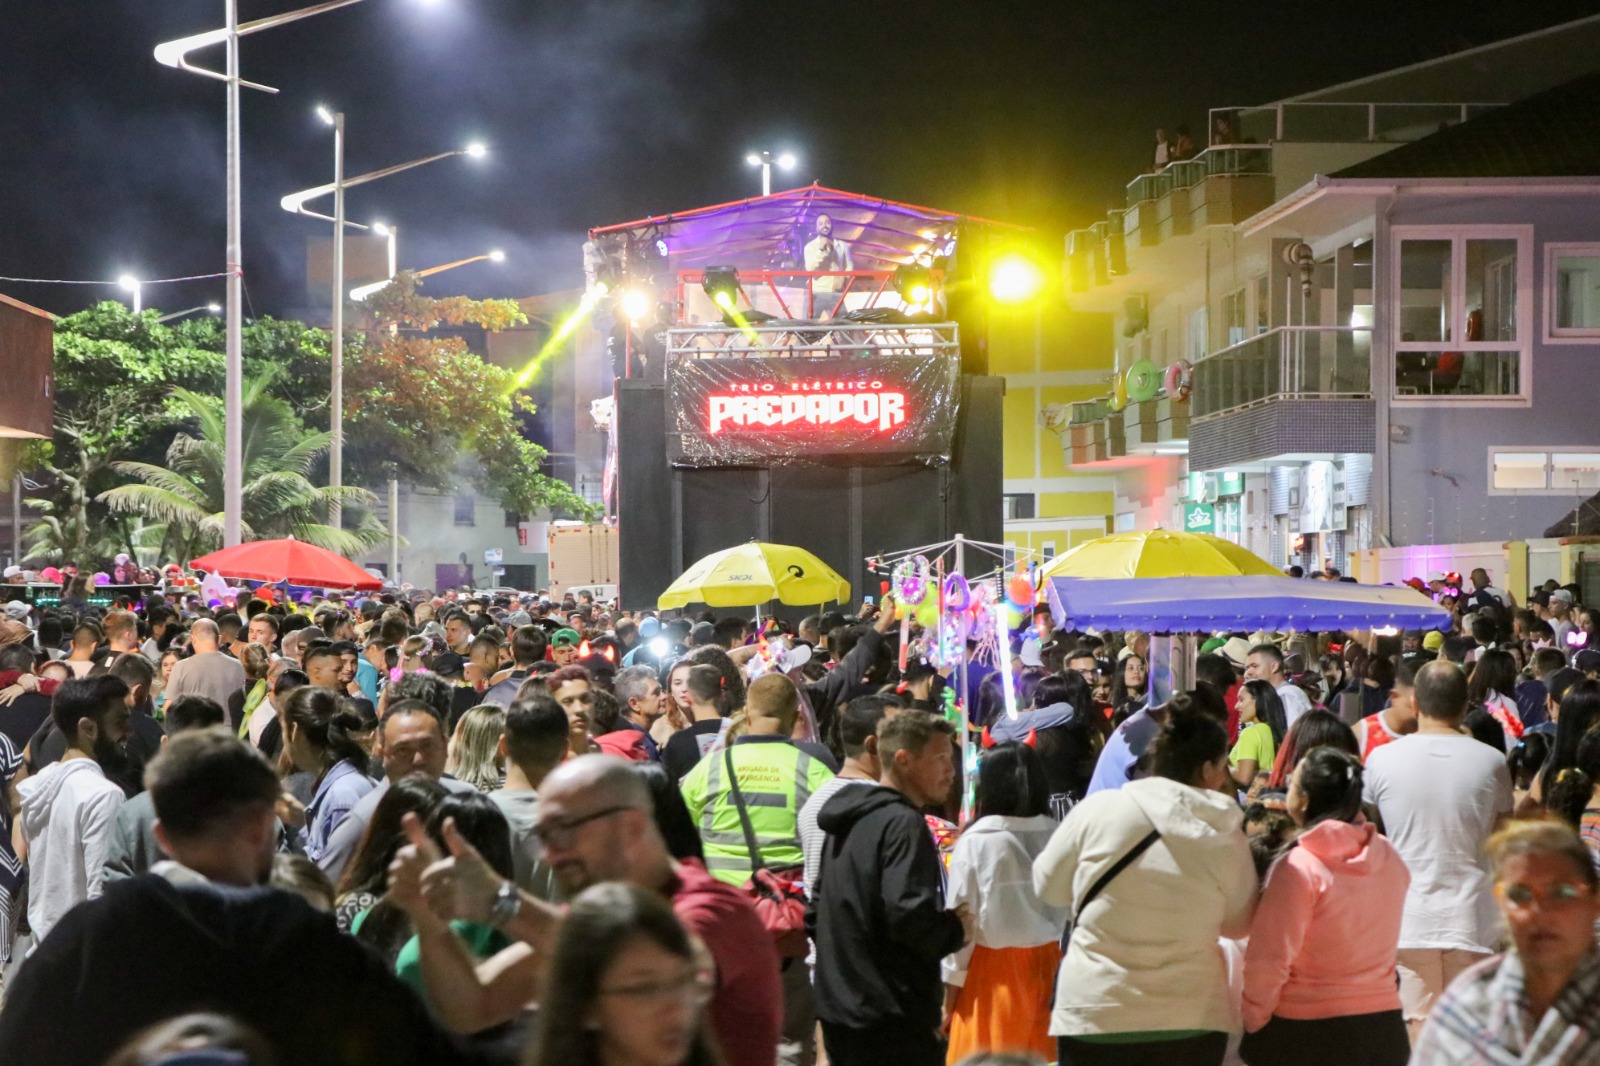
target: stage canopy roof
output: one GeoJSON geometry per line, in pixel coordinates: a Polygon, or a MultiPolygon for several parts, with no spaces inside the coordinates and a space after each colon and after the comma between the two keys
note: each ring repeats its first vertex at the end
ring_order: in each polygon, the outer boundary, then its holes
{"type": "Polygon", "coordinates": [[[674,270],[693,269],[715,265],[731,265],[748,268],[779,267],[813,234],[816,217],[826,214],[833,222],[833,236],[850,244],[856,270],[887,270],[922,256],[951,255],[958,229],[980,226],[1021,235],[1028,229],[972,216],[812,185],[764,196],[589,230],[591,240],[615,239],[630,245],[656,249],[658,240],[674,270]]]}

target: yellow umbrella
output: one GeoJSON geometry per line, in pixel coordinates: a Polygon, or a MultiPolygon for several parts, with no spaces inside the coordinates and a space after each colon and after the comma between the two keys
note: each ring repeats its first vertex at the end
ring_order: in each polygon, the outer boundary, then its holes
{"type": "Polygon", "coordinates": [[[1216,536],[1180,531],[1153,530],[1113,534],[1081,544],[1058,557],[1042,568],[1038,577],[1125,578],[1212,577],[1251,575],[1282,576],[1282,571],[1248,550],[1216,536]]]}
{"type": "Polygon", "coordinates": [[[801,548],[753,541],[706,556],[689,567],[658,599],[659,609],[676,609],[697,601],[712,607],[754,607],[774,599],[789,605],[809,605],[850,600],[850,584],[813,554],[801,548]]]}

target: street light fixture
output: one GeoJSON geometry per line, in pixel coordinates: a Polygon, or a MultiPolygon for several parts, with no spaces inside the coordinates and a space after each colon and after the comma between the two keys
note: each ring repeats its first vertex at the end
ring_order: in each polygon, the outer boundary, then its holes
{"type": "Polygon", "coordinates": [[[243,80],[239,73],[239,37],[354,4],[361,0],[331,0],[305,8],[239,24],[237,16],[237,0],[225,0],[225,26],[158,45],[154,51],[156,60],[164,65],[226,82],[227,142],[226,193],[227,213],[226,264],[226,353],[223,546],[237,546],[242,536],[243,365],[242,356],[243,271],[242,252],[240,114],[240,88],[244,86],[275,94],[277,89],[243,80]],[[220,44],[226,46],[225,73],[190,64],[189,53],[220,44]]]}
{"type": "Polygon", "coordinates": [[[183,310],[166,314],[155,319],[155,323],[164,323],[201,311],[205,311],[211,314],[221,313],[223,309],[222,305],[215,303],[210,303],[206,305],[200,305],[183,310]]]}
{"type": "MultiPolygon", "coordinates": [[[[414,277],[421,278],[430,276],[465,265],[486,260],[498,263],[504,262],[506,257],[502,250],[496,249],[488,252],[415,272],[414,277]]],[[[360,302],[389,285],[393,280],[392,275],[389,279],[357,287],[349,291],[349,299],[360,302]]]]}
{"type": "Polygon", "coordinates": [[[762,172],[762,196],[771,196],[771,171],[774,164],[784,170],[792,170],[797,164],[797,158],[790,152],[784,152],[775,156],[771,151],[750,152],[746,158],[747,164],[754,167],[760,167],[762,172]]]}
{"type": "MultiPolygon", "coordinates": [[[[344,233],[348,223],[345,218],[345,193],[349,188],[444,159],[459,156],[481,158],[487,155],[487,148],[481,143],[472,143],[461,149],[437,154],[349,178],[344,177],[345,114],[319,105],[317,115],[334,129],[334,182],[284,196],[279,202],[284,210],[334,223],[330,365],[331,389],[330,420],[329,487],[335,490],[342,488],[343,418],[343,331],[344,233]],[[331,192],[334,197],[334,214],[330,217],[308,209],[305,204],[331,192]]],[[[342,502],[336,490],[329,503],[328,523],[335,528],[342,527],[342,502]]],[[[390,238],[390,277],[395,273],[395,249],[392,229],[374,224],[374,231],[390,238]]]]}
{"type": "Polygon", "coordinates": [[[131,274],[124,274],[118,277],[118,286],[132,294],[132,311],[136,316],[142,312],[142,282],[131,274]]]}

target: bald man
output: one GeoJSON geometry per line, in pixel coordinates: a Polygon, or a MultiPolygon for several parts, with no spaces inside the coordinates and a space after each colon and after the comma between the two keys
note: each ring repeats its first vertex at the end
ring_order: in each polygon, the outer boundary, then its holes
{"type": "Polygon", "coordinates": [[[1398,926],[1398,966],[1403,1014],[1414,1040],[1438,996],[1458,974],[1496,951],[1500,929],[1490,867],[1482,844],[1513,808],[1513,791],[1504,755],[1462,729],[1468,708],[1468,684],[1462,671],[1453,663],[1438,661],[1423,666],[1416,673],[1413,690],[1418,720],[1416,732],[1383,745],[1367,757],[1363,798],[1377,808],[1384,830],[1410,870],[1411,880],[1398,926]]]}
{"type": "MultiPolygon", "coordinates": [[[[710,1026],[729,1066],[774,1066],[783,1008],[777,953],[746,895],[712,877],[698,861],[673,859],[655,822],[652,798],[644,777],[623,760],[607,755],[580,755],[558,766],[541,782],[535,835],[541,842],[544,860],[568,899],[596,883],[622,881],[657,891],[670,901],[683,926],[709,948],[716,970],[716,990],[709,1008],[710,1026]]],[[[504,881],[447,821],[445,833],[450,855],[441,855],[411,814],[405,822],[410,841],[392,865],[389,898],[408,912],[417,930],[429,1000],[447,1024],[461,1033],[476,1032],[516,1017],[537,995],[541,962],[552,948],[563,912],[504,881]],[[447,924],[456,919],[491,923],[518,942],[479,965],[447,924]]]]}
{"type": "Polygon", "coordinates": [[[220,650],[220,632],[216,623],[209,619],[199,619],[191,624],[189,632],[193,654],[175,664],[166,687],[166,701],[173,702],[185,696],[196,695],[210,698],[226,709],[233,695],[243,688],[246,680],[243,666],[235,659],[220,650]]]}

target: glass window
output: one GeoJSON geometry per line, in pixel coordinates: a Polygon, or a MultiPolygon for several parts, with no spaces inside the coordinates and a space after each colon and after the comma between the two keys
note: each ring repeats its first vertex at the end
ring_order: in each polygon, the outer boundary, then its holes
{"type": "Polygon", "coordinates": [[[1198,307],[1189,315],[1189,353],[1188,357],[1191,362],[1197,362],[1204,358],[1209,352],[1208,323],[1207,307],[1198,307]]]}
{"type": "Polygon", "coordinates": [[[459,526],[475,526],[475,512],[476,498],[471,495],[454,497],[454,525],[459,526]]]}
{"type": "Polygon", "coordinates": [[[1576,493],[1589,493],[1600,489],[1600,453],[1570,453],[1556,452],[1551,455],[1551,487],[1555,490],[1570,490],[1576,493]]]}
{"type": "Polygon", "coordinates": [[[1592,249],[1580,254],[1554,254],[1553,259],[1554,293],[1554,326],[1557,331],[1600,331],[1600,249],[1592,249]]]}
{"type": "Polygon", "coordinates": [[[1268,275],[1261,275],[1256,280],[1255,332],[1259,334],[1267,331],[1269,327],[1270,313],[1269,280],[1268,275]]]}
{"type": "Polygon", "coordinates": [[[1517,340],[1516,304],[1517,242],[1513,239],[1469,240],[1464,241],[1465,271],[1465,318],[1463,338],[1469,342],[1513,342],[1517,340]]]}
{"type": "Polygon", "coordinates": [[[1246,339],[1247,333],[1246,302],[1246,289],[1241,289],[1233,293],[1223,297],[1222,304],[1223,325],[1226,332],[1225,344],[1229,347],[1246,339]]]}
{"type": "Polygon", "coordinates": [[[1546,488],[1546,464],[1548,456],[1543,452],[1495,452],[1492,457],[1493,463],[1493,488],[1504,490],[1540,490],[1546,488]]]}
{"type": "Polygon", "coordinates": [[[1450,309],[1452,240],[1405,240],[1400,243],[1400,306],[1397,324],[1400,342],[1441,342],[1451,340],[1450,309]]]}

